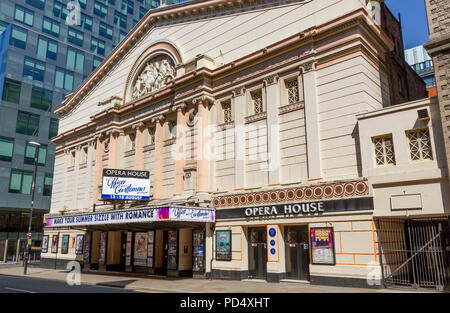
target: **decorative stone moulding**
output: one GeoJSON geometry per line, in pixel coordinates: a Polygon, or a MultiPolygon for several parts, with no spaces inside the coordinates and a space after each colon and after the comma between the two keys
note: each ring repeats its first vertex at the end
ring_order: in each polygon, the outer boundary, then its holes
{"type": "Polygon", "coordinates": [[[267,112],[261,112],[263,113],[256,114],[251,116],[245,117],[245,123],[250,123],[265,119],[267,118],[267,112]]]}
{"type": "Polygon", "coordinates": [[[212,203],[215,208],[255,205],[269,203],[278,203],[294,201],[327,199],[347,197],[368,195],[368,185],[366,181],[351,181],[349,182],[324,184],[315,186],[309,186],[289,188],[287,189],[263,191],[257,192],[214,197],[212,203]]]}
{"type": "Polygon", "coordinates": [[[150,93],[160,90],[167,86],[169,82],[175,78],[176,74],[175,68],[171,60],[167,57],[153,59],[147,62],[133,83],[131,91],[132,91],[131,99],[134,100],[139,98],[150,93]]]}
{"type": "Polygon", "coordinates": [[[278,111],[280,115],[283,114],[298,110],[303,109],[304,107],[304,102],[302,101],[300,102],[298,102],[280,107],[279,106],[278,111]]]}

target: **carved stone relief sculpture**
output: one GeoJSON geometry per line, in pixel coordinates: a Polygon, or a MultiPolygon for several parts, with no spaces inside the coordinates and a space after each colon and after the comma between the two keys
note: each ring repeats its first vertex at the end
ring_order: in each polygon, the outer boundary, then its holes
{"type": "Polygon", "coordinates": [[[163,88],[172,80],[174,79],[176,74],[175,69],[170,59],[166,57],[160,57],[158,58],[154,58],[147,62],[143,69],[137,77],[132,87],[132,100],[139,98],[147,94],[154,92],[163,88]]]}

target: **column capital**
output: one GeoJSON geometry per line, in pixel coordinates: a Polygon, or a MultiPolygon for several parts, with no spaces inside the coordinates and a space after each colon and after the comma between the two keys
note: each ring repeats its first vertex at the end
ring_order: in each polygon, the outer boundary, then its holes
{"type": "Polygon", "coordinates": [[[192,104],[197,105],[195,104],[204,105],[206,107],[210,104],[214,102],[214,98],[210,96],[206,95],[202,95],[202,96],[197,97],[192,100],[192,104]]]}
{"type": "Polygon", "coordinates": [[[144,126],[146,125],[142,122],[137,122],[139,123],[136,123],[132,125],[132,129],[134,130],[142,128],[146,127],[144,126]]]}
{"type": "Polygon", "coordinates": [[[302,73],[306,73],[311,71],[315,71],[316,69],[316,67],[317,61],[313,60],[314,61],[311,61],[301,64],[299,67],[302,73]]]}
{"type": "Polygon", "coordinates": [[[153,118],[152,118],[151,122],[154,123],[159,122],[161,123],[165,121],[166,119],[165,115],[163,114],[161,114],[157,116],[153,118]]]}
{"type": "Polygon", "coordinates": [[[245,86],[240,86],[242,87],[238,87],[232,90],[232,93],[233,97],[236,97],[244,95],[246,89],[245,86]]]}
{"type": "Polygon", "coordinates": [[[263,79],[263,83],[265,87],[278,83],[279,77],[279,75],[277,74],[273,74],[268,76],[264,78],[263,79]]]}

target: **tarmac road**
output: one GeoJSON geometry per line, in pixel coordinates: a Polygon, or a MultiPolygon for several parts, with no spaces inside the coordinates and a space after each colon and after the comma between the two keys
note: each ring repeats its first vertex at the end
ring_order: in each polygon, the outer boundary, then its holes
{"type": "Polygon", "coordinates": [[[33,278],[26,278],[0,275],[0,293],[134,293],[134,291],[128,289],[87,285],[71,286],[64,282],[45,279],[33,278]]]}

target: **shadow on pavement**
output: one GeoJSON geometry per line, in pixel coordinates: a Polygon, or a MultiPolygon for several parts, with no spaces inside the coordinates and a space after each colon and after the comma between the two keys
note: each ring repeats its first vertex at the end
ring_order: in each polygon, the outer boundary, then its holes
{"type": "Polygon", "coordinates": [[[137,280],[122,280],[124,281],[120,281],[104,282],[98,283],[95,285],[100,286],[105,286],[119,288],[125,288],[127,285],[132,283],[136,281],[137,280]]]}

